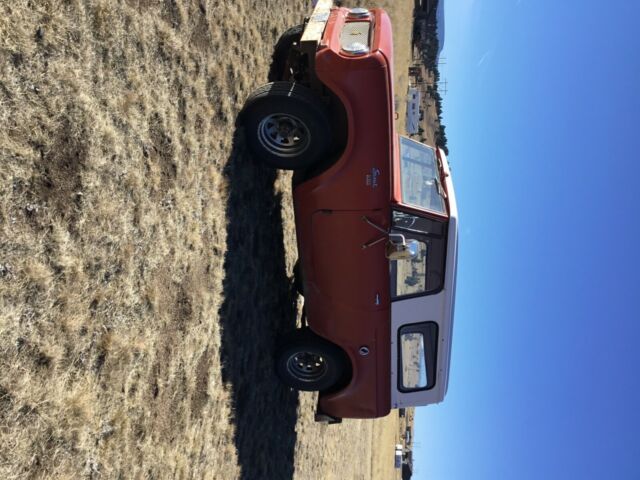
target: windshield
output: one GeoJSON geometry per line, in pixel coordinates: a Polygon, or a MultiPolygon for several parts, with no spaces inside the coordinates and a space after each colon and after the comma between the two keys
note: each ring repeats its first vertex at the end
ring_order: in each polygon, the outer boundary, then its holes
{"type": "Polygon", "coordinates": [[[446,208],[444,198],[444,193],[440,184],[440,176],[434,149],[401,136],[400,141],[400,170],[402,190],[402,199],[403,203],[434,211],[446,215],[446,208]]]}

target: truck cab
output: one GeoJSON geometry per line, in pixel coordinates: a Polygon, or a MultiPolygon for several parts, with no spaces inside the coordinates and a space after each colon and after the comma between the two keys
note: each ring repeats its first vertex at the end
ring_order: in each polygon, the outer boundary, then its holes
{"type": "Polygon", "coordinates": [[[284,339],[276,355],[276,371],[284,383],[299,390],[319,392],[317,419],[335,421],[345,418],[373,418],[387,415],[391,409],[435,403],[444,399],[448,382],[456,279],[458,215],[450,169],[443,151],[396,134],[394,119],[392,24],[383,9],[339,8],[321,0],[305,23],[284,33],[274,50],[272,82],[258,88],[246,101],[242,116],[248,147],[255,159],[275,168],[294,170],[293,197],[299,258],[297,273],[304,300],[305,326],[284,339]]]}

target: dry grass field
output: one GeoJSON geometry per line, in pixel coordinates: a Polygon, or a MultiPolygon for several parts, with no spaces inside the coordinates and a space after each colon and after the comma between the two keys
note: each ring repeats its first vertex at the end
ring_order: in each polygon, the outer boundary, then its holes
{"type": "MultiPolygon", "coordinates": [[[[378,421],[346,421],[340,426],[314,424],[315,395],[293,393],[276,382],[271,359],[277,336],[296,327],[301,304],[292,287],[291,272],[297,255],[288,174],[266,171],[245,153],[242,130],[235,126],[236,117],[248,92],[267,80],[272,48],[279,34],[309,12],[306,1],[128,0],[16,0],[0,3],[0,479],[76,479],[80,478],[343,479],[398,478],[391,464],[398,430],[396,413],[378,421]]],[[[388,2],[398,38],[409,38],[412,1],[388,2]]],[[[399,59],[410,58],[401,52],[404,44],[395,46],[399,59]]],[[[401,60],[396,71],[407,72],[401,60]]]]}

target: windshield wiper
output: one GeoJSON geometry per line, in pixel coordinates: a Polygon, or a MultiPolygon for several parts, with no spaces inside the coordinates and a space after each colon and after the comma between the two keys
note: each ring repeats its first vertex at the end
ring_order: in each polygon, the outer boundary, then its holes
{"type": "Polygon", "coordinates": [[[439,178],[438,177],[434,177],[434,181],[435,181],[437,186],[438,192],[442,198],[446,199],[447,197],[446,191],[444,189],[439,178]]]}

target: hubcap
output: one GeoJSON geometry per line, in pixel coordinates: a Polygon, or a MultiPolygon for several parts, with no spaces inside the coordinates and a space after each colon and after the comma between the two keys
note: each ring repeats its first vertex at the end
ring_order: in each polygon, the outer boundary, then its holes
{"type": "Polygon", "coordinates": [[[309,352],[299,352],[290,356],[287,362],[287,369],[290,374],[297,379],[304,382],[312,382],[317,381],[323,377],[327,370],[327,364],[322,356],[309,352]]]}
{"type": "Polygon", "coordinates": [[[310,132],[307,127],[299,118],[289,114],[277,113],[266,117],[258,124],[258,138],[262,146],[270,153],[282,157],[291,157],[300,155],[308,148],[311,138],[310,132]]]}

